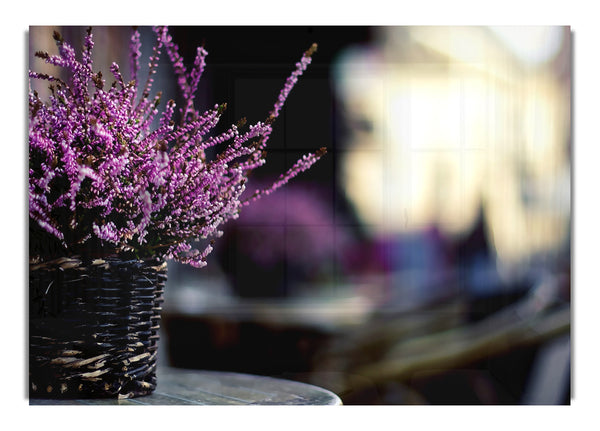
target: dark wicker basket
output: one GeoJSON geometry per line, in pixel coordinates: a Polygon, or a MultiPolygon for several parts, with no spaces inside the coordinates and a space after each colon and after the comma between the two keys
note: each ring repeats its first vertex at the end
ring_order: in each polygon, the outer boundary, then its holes
{"type": "Polygon", "coordinates": [[[156,260],[148,261],[127,260],[111,257],[87,262],[74,258],[65,258],[39,264],[30,264],[29,283],[29,358],[30,396],[60,398],[118,397],[127,398],[149,394],[156,388],[156,365],[162,297],[166,276],[166,263],[156,260]]]}

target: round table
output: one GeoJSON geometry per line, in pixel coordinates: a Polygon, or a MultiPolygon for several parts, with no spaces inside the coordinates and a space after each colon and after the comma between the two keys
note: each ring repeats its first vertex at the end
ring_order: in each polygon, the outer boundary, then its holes
{"type": "Polygon", "coordinates": [[[169,367],[159,367],[157,373],[158,381],[156,390],[151,395],[128,399],[89,399],[59,400],[35,398],[30,398],[30,405],[342,405],[339,397],[330,391],[313,385],[287,380],[269,377],[227,372],[182,369],[169,367]]]}

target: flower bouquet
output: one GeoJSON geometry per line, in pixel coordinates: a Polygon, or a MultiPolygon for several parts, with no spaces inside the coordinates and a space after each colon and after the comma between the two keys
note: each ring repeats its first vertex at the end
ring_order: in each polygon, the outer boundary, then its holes
{"type": "Polygon", "coordinates": [[[166,27],[154,27],[156,38],[145,79],[140,78],[141,36],[134,28],[130,43],[129,80],[115,62],[110,68],[110,83],[101,72],[93,72],[92,52],[94,44],[91,29],[87,32],[80,57],[58,33],[54,33],[58,55],[36,52],[36,56],[68,72],[68,79],[30,71],[29,79],[48,81],[50,93],[47,101],[30,89],[29,100],[30,395],[134,397],[152,392],[156,384],[156,346],[167,259],[203,268],[224,223],[238,217],[242,208],[269,194],[312,165],[325,153],[324,148],[305,156],[268,187],[245,193],[248,175],[266,162],[266,145],[281,108],[300,75],[307,69],[317,45],[306,51],[287,80],[266,120],[247,126],[244,119],[220,133],[213,132],[227,105],[221,103],[201,113],[194,105],[194,97],[205,66],[207,51],[200,46],[189,71],[166,27]],[[174,70],[182,102],[179,107],[170,99],[159,112],[161,93],[152,90],[161,52],[165,51],[174,70]]]}

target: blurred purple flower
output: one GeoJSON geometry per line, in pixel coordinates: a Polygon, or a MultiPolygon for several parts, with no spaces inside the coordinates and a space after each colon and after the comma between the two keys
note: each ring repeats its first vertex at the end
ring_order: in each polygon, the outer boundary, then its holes
{"type": "Polygon", "coordinates": [[[319,263],[334,262],[341,263],[347,248],[352,244],[352,238],[347,230],[336,219],[333,208],[317,191],[306,185],[289,185],[285,190],[263,199],[247,208],[230,227],[235,230],[235,234],[240,251],[248,256],[259,265],[269,266],[286,260],[298,268],[312,267],[319,263]]]}

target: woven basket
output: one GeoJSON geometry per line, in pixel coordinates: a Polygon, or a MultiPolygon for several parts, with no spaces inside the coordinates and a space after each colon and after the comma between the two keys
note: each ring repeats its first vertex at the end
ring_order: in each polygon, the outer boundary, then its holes
{"type": "Polygon", "coordinates": [[[157,260],[147,261],[127,260],[112,257],[87,262],[74,258],[64,258],[40,264],[30,264],[29,283],[29,340],[30,397],[72,398],[107,397],[127,398],[149,394],[156,388],[156,365],[162,295],[166,278],[166,263],[157,260]]]}

